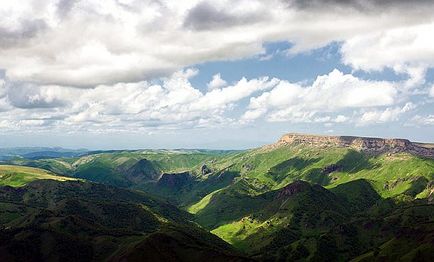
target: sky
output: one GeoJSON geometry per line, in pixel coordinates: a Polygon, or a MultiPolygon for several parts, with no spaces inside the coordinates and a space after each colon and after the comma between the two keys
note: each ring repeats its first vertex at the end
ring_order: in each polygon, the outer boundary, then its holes
{"type": "Polygon", "coordinates": [[[290,132],[330,135],[345,135],[407,138],[414,141],[434,142],[434,5],[434,1],[374,0],[213,0],[106,0],[26,0],[28,1],[0,1],[0,147],[39,146],[98,149],[175,148],[244,149],[275,142],[281,135],[290,132]]]}

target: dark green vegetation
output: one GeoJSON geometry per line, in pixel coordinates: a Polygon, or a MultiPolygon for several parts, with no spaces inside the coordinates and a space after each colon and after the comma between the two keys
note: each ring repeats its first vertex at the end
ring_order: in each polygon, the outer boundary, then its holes
{"type": "MultiPolygon", "coordinates": [[[[23,218],[43,212],[59,212],[65,216],[79,214],[111,232],[128,229],[134,231],[133,235],[109,236],[104,233],[88,233],[96,225],[78,224],[69,231],[49,225],[59,220],[59,213],[52,214],[46,220],[34,220],[32,226],[42,231],[53,228],[69,237],[80,238],[76,243],[103,243],[92,247],[92,259],[128,258],[138,260],[150,257],[152,261],[176,259],[198,260],[216,251],[216,260],[242,259],[235,251],[205,231],[210,231],[252,259],[276,261],[349,261],[432,261],[434,252],[434,159],[417,155],[410,142],[392,141],[393,147],[397,143],[406,147],[380,148],[378,140],[366,144],[373,148],[336,145],[321,138],[316,141],[304,141],[300,143],[279,143],[252,150],[235,152],[197,150],[100,152],[80,157],[41,159],[15,159],[7,163],[42,168],[62,176],[82,179],[82,182],[53,182],[58,188],[71,187],[61,200],[49,194],[44,198],[47,204],[37,207],[26,204],[35,196],[17,198],[15,205],[26,205],[25,211],[2,215],[22,222],[2,221],[5,231],[15,229],[14,239],[23,234],[23,218]],[[95,202],[101,201],[108,205],[105,210],[114,210],[126,202],[147,208],[131,209],[132,217],[141,217],[140,212],[151,212],[157,222],[146,216],[142,223],[114,216],[107,218],[95,202]],[[68,214],[60,204],[76,198],[80,199],[75,209],[68,214]],[[93,186],[112,192],[116,191],[116,197],[103,197],[106,193],[94,192],[93,186]],[[122,198],[123,194],[134,195],[134,200],[122,198]],[[110,241],[117,242],[109,247],[105,246],[110,241]],[[98,185],[83,181],[103,183],[98,185]],[[199,229],[192,221],[206,230],[199,229]],[[154,205],[148,204],[151,198],[154,205]]],[[[26,190],[43,181],[36,181],[22,188],[26,190]]],[[[11,235],[5,233],[4,241],[10,241],[11,235]]],[[[51,249],[42,255],[56,253],[51,249]]]]}
{"type": "Polygon", "coordinates": [[[4,187],[0,189],[1,222],[0,241],[0,261],[69,261],[134,260],[146,256],[154,261],[202,261],[206,258],[213,257],[217,260],[239,261],[244,260],[228,244],[192,223],[190,215],[163,201],[158,200],[143,193],[130,191],[109,186],[78,181],[72,182],[61,182],[50,180],[38,180],[20,188],[4,187]]]}

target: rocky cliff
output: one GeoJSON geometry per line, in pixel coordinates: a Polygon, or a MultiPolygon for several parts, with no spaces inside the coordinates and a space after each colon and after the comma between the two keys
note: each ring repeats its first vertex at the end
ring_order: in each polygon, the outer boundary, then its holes
{"type": "Polygon", "coordinates": [[[303,144],[324,147],[330,146],[345,147],[349,147],[361,151],[373,154],[405,152],[424,157],[434,158],[434,148],[414,143],[406,139],[389,139],[365,137],[343,136],[327,136],[311,135],[292,133],[283,135],[278,142],[278,144],[303,144]]]}

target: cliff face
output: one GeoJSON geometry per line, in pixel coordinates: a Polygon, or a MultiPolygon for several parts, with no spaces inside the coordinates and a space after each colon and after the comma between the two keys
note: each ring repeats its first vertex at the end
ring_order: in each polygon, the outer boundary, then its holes
{"type": "Polygon", "coordinates": [[[407,152],[416,155],[430,158],[434,158],[434,148],[426,147],[411,142],[405,139],[392,139],[374,138],[364,137],[342,136],[324,136],[291,133],[283,135],[277,144],[303,144],[324,147],[328,146],[345,147],[349,147],[361,151],[374,154],[407,152]]]}

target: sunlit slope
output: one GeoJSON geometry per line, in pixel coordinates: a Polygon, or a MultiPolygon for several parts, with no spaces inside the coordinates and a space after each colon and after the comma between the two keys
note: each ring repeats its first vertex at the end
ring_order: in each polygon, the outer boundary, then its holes
{"type": "Polygon", "coordinates": [[[10,186],[17,187],[23,186],[32,181],[37,180],[46,179],[62,181],[77,180],[73,178],[61,176],[58,176],[46,170],[36,168],[21,166],[4,165],[0,165],[0,185],[2,186],[6,185],[10,186]]]}
{"type": "Polygon", "coordinates": [[[281,188],[291,182],[299,179],[322,185],[328,188],[332,188],[340,184],[360,179],[364,179],[372,184],[377,193],[384,198],[391,197],[408,197],[412,198],[428,196],[434,180],[434,160],[406,153],[370,155],[350,148],[336,147],[320,147],[304,145],[283,145],[276,147],[263,148],[241,153],[228,159],[223,159],[210,166],[216,173],[231,172],[237,176],[229,187],[210,192],[202,197],[207,197],[206,201],[192,203],[194,213],[200,214],[200,209],[205,209],[207,205],[212,205],[219,202],[218,198],[227,198],[232,195],[237,198],[234,190],[243,194],[254,195],[281,188]]]}
{"type": "Polygon", "coordinates": [[[434,189],[434,159],[403,151],[374,153],[341,146],[299,143],[297,144],[277,144],[232,155],[212,163],[209,168],[214,171],[206,179],[226,173],[236,174],[230,184],[207,193],[199,200],[187,206],[187,210],[195,215],[197,222],[230,243],[254,256],[263,258],[271,256],[275,259],[340,260],[347,260],[367,252],[366,256],[377,259],[381,259],[366,251],[375,248],[381,251],[386,257],[388,250],[393,250],[394,254],[389,254],[398,258],[407,255],[412,258],[411,248],[420,248],[422,257],[432,252],[426,246],[433,238],[430,225],[434,221],[432,200],[434,189]],[[396,247],[384,249],[382,245],[389,241],[393,243],[406,243],[407,247],[400,249],[396,247]],[[419,230],[420,238],[414,240],[411,234],[405,234],[406,230],[419,230]],[[399,224],[390,227],[388,221],[398,218],[399,224]],[[357,223],[373,227],[365,229],[357,223]],[[328,253],[338,255],[331,257],[323,256],[328,253]],[[334,252],[326,252],[327,247],[334,249],[334,252]],[[415,223],[409,223],[406,219],[414,219],[415,223]],[[349,227],[349,231],[336,229],[349,227]],[[402,234],[402,239],[394,240],[402,234]],[[379,238],[380,231],[385,234],[379,238]]]}
{"type": "Polygon", "coordinates": [[[231,202],[235,206],[243,206],[240,211],[236,213],[215,209],[216,220],[203,216],[208,220],[199,220],[203,225],[213,227],[215,221],[226,221],[211,231],[233,245],[260,259],[282,260],[308,260],[321,261],[328,260],[346,261],[373,250],[382,250],[381,256],[372,253],[370,257],[380,260],[382,256],[400,258],[407,255],[413,259],[417,255],[427,258],[434,250],[430,244],[433,240],[434,206],[427,200],[414,200],[400,203],[381,198],[371,186],[369,182],[362,180],[357,180],[340,185],[331,191],[318,185],[313,185],[303,181],[296,181],[281,189],[269,192],[256,196],[244,196],[242,200],[231,202]],[[411,254],[413,248],[421,249],[420,254],[411,254]],[[392,243],[389,248],[382,247],[388,243],[392,243]]]}
{"type": "Polygon", "coordinates": [[[204,163],[218,159],[231,152],[221,151],[193,150],[146,150],[144,151],[121,151],[97,153],[91,154],[77,158],[66,158],[31,160],[15,160],[10,162],[13,164],[31,166],[45,169],[60,174],[67,176],[86,179],[86,180],[108,184],[123,187],[139,187],[144,184],[157,181],[163,173],[170,173],[189,172],[197,176],[200,172],[200,166],[204,163]]]}
{"type": "Polygon", "coordinates": [[[152,261],[203,261],[211,257],[218,261],[247,261],[229,245],[217,237],[202,229],[190,221],[190,215],[165,202],[143,193],[100,184],[78,181],[70,181],[62,182],[50,180],[37,180],[19,188],[0,187],[0,205],[1,209],[0,224],[0,259],[7,261],[143,261],[150,257],[152,261]]]}

